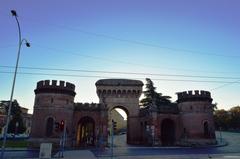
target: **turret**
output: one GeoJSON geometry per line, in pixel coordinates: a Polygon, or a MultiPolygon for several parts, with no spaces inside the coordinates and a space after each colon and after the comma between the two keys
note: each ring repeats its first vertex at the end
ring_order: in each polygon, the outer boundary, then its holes
{"type": "MultiPolygon", "coordinates": [[[[63,81],[57,82],[57,80],[45,80],[37,82],[37,86],[35,90],[34,89],[35,94],[35,98],[33,115],[32,124],[32,130],[31,135],[32,139],[36,139],[41,142],[46,139],[46,140],[50,139],[54,144],[58,143],[59,136],[59,132],[54,127],[55,123],[58,122],[64,121],[67,126],[68,131],[71,132],[72,130],[72,120],[74,108],[74,98],[76,94],[75,91],[75,85],[71,83],[63,81]]],[[[71,137],[69,135],[69,140],[71,137]]],[[[68,134],[71,135],[71,133],[68,134]]]]}
{"type": "Polygon", "coordinates": [[[34,107],[67,107],[69,108],[73,106],[74,98],[76,94],[75,91],[75,85],[71,83],[63,81],[60,81],[58,85],[57,80],[51,80],[53,81],[47,80],[42,80],[44,81],[39,81],[35,90],[34,91],[36,96],[35,97],[35,102],[34,107]]]}
{"type": "Polygon", "coordinates": [[[190,141],[195,144],[210,144],[208,143],[204,143],[205,141],[215,143],[215,133],[213,115],[213,106],[212,102],[211,93],[207,91],[200,90],[196,90],[194,91],[186,91],[178,93],[177,92],[178,97],[177,101],[181,119],[183,127],[182,134],[183,139],[187,141],[190,141]],[[208,139],[213,139],[211,140],[208,139]]]}
{"type": "Polygon", "coordinates": [[[210,92],[201,90],[202,91],[196,90],[194,91],[186,91],[177,93],[178,97],[177,103],[178,101],[178,103],[190,101],[207,101],[212,102],[211,94],[210,92]]]}

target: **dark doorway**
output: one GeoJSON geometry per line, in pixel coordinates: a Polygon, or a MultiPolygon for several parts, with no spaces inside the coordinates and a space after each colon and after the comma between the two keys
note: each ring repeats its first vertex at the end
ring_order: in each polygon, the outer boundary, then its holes
{"type": "Polygon", "coordinates": [[[170,119],[165,119],[162,121],[161,130],[161,136],[162,146],[173,146],[175,142],[175,126],[174,122],[170,119]]]}
{"type": "Polygon", "coordinates": [[[204,137],[207,138],[209,137],[209,131],[208,122],[206,122],[208,121],[204,122],[204,137]]]}
{"type": "Polygon", "coordinates": [[[85,147],[90,146],[94,146],[95,140],[95,123],[93,119],[89,117],[84,117],[79,121],[78,125],[77,136],[77,142],[78,146],[85,147]]]}
{"type": "Polygon", "coordinates": [[[53,129],[54,119],[51,117],[50,116],[47,120],[46,127],[46,134],[45,132],[46,137],[50,137],[53,133],[53,129]]]}

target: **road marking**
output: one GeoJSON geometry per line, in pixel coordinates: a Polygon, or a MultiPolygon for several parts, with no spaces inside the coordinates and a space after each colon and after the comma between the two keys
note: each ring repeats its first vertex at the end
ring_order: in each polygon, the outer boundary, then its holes
{"type": "Polygon", "coordinates": [[[224,158],[240,158],[240,156],[224,156],[224,158]]]}

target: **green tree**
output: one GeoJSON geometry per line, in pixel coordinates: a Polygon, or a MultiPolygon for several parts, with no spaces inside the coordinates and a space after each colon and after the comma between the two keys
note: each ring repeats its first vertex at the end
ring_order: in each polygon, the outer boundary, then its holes
{"type": "MultiPolygon", "coordinates": [[[[26,130],[26,128],[23,122],[21,107],[20,107],[18,102],[16,101],[18,100],[14,100],[12,103],[11,112],[11,119],[9,123],[8,132],[9,133],[15,133],[19,134],[20,133],[24,133],[26,130]]],[[[5,114],[7,114],[9,107],[10,101],[0,101],[0,106],[2,110],[5,109],[5,114]]]]}
{"type": "Polygon", "coordinates": [[[219,110],[215,110],[214,112],[214,116],[215,126],[218,131],[220,128],[224,130],[228,130],[230,127],[231,116],[230,116],[229,112],[223,109],[219,110]]]}
{"type": "Polygon", "coordinates": [[[141,105],[146,108],[150,108],[152,106],[157,106],[155,107],[159,108],[163,105],[166,105],[171,103],[170,96],[163,96],[162,93],[157,93],[156,91],[156,87],[154,87],[154,83],[150,80],[152,79],[146,78],[146,90],[144,91],[143,92],[145,98],[143,98],[140,102],[141,105]]]}
{"type": "Polygon", "coordinates": [[[230,120],[230,124],[231,128],[237,130],[235,129],[240,130],[240,106],[237,106],[232,108],[229,110],[230,117],[231,116],[230,120]]]}

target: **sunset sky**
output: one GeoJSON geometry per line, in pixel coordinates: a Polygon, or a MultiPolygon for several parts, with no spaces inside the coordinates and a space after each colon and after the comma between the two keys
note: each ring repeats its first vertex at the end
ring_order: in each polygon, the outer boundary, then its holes
{"type": "Polygon", "coordinates": [[[139,79],[145,82],[144,78],[151,78],[157,88],[158,92],[172,96],[172,101],[176,100],[176,92],[191,90],[206,90],[211,91],[214,102],[218,103],[218,108],[228,109],[234,106],[240,105],[240,52],[240,9],[240,0],[234,0],[126,0],[43,0],[39,1],[25,0],[14,0],[8,1],[1,0],[0,5],[0,100],[9,100],[11,89],[14,69],[18,46],[18,33],[16,21],[11,15],[10,10],[15,9],[18,14],[23,36],[31,43],[31,48],[22,47],[19,66],[29,68],[20,68],[17,78],[14,96],[22,106],[29,108],[32,113],[34,98],[34,91],[37,81],[48,79],[64,80],[74,83],[76,87],[76,94],[75,102],[99,102],[96,93],[95,82],[102,78],[120,78],[139,79]],[[106,73],[108,72],[126,72],[131,74],[106,73]]]}

